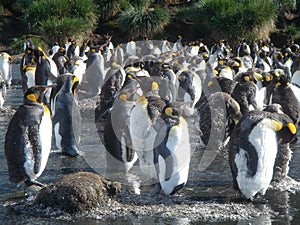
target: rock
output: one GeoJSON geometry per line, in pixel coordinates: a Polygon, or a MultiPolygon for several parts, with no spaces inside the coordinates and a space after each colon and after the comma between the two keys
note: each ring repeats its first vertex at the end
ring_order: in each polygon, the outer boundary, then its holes
{"type": "Polygon", "coordinates": [[[103,177],[97,174],[92,173],[88,172],[80,172],[72,174],[66,175],[59,180],[55,183],[48,186],[44,188],[38,193],[34,203],[41,205],[44,208],[50,207],[55,209],[59,209],[66,212],[71,214],[80,213],[90,210],[96,207],[105,207],[107,203],[121,191],[121,184],[117,182],[112,182],[107,180],[103,177]]]}

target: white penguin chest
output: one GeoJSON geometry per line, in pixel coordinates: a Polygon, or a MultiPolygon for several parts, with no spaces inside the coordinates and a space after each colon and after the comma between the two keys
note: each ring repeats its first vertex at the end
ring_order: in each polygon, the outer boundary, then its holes
{"type": "Polygon", "coordinates": [[[39,171],[43,171],[46,166],[49,155],[50,154],[52,137],[52,121],[49,112],[44,112],[44,113],[41,120],[40,126],[39,133],[41,144],[42,149],[41,164],[41,170],[39,171]]]}

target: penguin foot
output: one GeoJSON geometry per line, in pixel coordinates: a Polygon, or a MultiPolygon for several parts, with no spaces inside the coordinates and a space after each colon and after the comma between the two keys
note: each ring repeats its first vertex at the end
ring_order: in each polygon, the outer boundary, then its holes
{"type": "Polygon", "coordinates": [[[267,204],[268,202],[268,200],[263,198],[263,196],[259,193],[258,193],[252,198],[254,199],[249,200],[253,203],[258,204],[267,204]]]}
{"type": "Polygon", "coordinates": [[[26,190],[28,187],[35,186],[42,188],[46,186],[45,185],[37,181],[26,180],[24,183],[25,185],[26,190]]]}
{"type": "Polygon", "coordinates": [[[80,153],[78,149],[74,148],[70,148],[66,149],[63,149],[62,152],[63,155],[66,155],[75,157],[80,155],[80,153]]]}

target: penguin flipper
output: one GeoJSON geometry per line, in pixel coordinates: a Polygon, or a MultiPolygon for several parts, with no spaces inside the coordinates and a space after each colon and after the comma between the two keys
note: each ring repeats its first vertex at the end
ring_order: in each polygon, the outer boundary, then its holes
{"type": "Polygon", "coordinates": [[[28,128],[28,139],[30,143],[30,145],[32,149],[33,157],[34,161],[34,165],[33,169],[35,174],[38,174],[41,168],[41,163],[42,149],[41,142],[39,138],[39,126],[37,125],[33,125],[28,128]]]}
{"type": "Polygon", "coordinates": [[[158,174],[159,172],[159,161],[158,159],[160,155],[165,161],[166,168],[165,169],[165,175],[164,180],[166,180],[170,179],[173,173],[173,158],[171,154],[171,152],[167,147],[165,141],[162,141],[154,150],[155,153],[154,154],[155,157],[154,161],[158,174]]]}
{"type": "Polygon", "coordinates": [[[126,158],[127,162],[131,162],[134,159],[135,155],[135,150],[131,147],[133,146],[130,135],[130,131],[128,126],[124,126],[123,130],[122,128],[123,133],[122,131],[124,138],[125,136],[126,148],[126,158]]]}

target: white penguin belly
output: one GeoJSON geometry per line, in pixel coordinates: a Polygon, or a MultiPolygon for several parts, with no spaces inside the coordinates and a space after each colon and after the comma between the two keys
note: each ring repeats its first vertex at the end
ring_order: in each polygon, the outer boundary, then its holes
{"type": "Polygon", "coordinates": [[[290,86],[296,97],[299,105],[300,107],[300,88],[295,85],[291,84],[290,86]]]}
{"type": "MultiPolygon", "coordinates": [[[[4,96],[6,95],[2,93],[6,91],[1,90],[3,91],[0,91],[0,109],[2,109],[5,101],[5,97],[4,96]]],[[[4,89],[5,89],[5,87],[1,87],[4,89]]]]}
{"type": "Polygon", "coordinates": [[[59,123],[56,123],[54,126],[55,141],[56,147],[60,150],[62,150],[61,142],[62,138],[60,134],[59,133],[59,123]]]}
{"type": "Polygon", "coordinates": [[[257,166],[257,170],[254,176],[252,177],[248,175],[246,152],[244,149],[240,148],[238,153],[235,157],[235,162],[238,170],[236,179],[240,190],[245,196],[247,199],[251,199],[258,193],[264,195],[272,179],[273,173],[273,169],[277,152],[277,140],[275,132],[271,129],[260,124],[253,128],[253,129],[249,136],[249,141],[255,146],[258,158],[257,166]]]}
{"type": "Polygon", "coordinates": [[[264,101],[266,97],[266,88],[264,87],[257,87],[256,89],[256,93],[255,100],[257,104],[257,109],[259,110],[263,110],[264,106],[264,101]]]}
{"type": "Polygon", "coordinates": [[[35,86],[35,70],[28,70],[25,75],[27,78],[27,87],[28,89],[33,86],[35,86]]]}
{"type": "Polygon", "coordinates": [[[52,121],[50,116],[50,112],[46,113],[44,113],[44,114],[41,121],[39,132],[42,149],[41,162],[41,167],[39,172],[37,175],[37,177],[41,175],[46,166],[51,149],[52,135],[52,121]]]}
{"type": "Polygon", "coordinates": [[[40,169],[37,174],[34,171],[34,164],[35,164],[32,152],[32,147],[30,143],[27,143],[24,148],[25,158],[24,168],[26,172],[26,174],[31,178],[29,179],[34,180],[40,176],[44,170],[46,166],[50,152],[51,148],[52,134],[52,122],[50,116],[50,114],[44,114],[41,121],[39,129],[39,137],[42,151],[41,152],[41,162],[40,169]]]}

